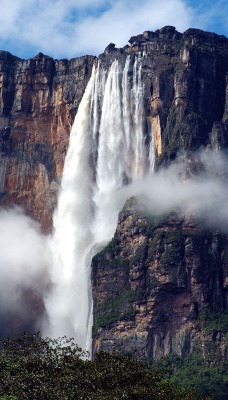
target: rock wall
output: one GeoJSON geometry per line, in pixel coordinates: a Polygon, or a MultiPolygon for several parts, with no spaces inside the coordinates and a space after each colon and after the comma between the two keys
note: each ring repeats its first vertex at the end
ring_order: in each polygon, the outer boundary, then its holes
{"type": "MultiPolygon", "coordinates": [[[[121,214],[114,240],[93,260],[92,275],[94,302],[94,349],[120,349],[144,357],[159,358],[171,351],[184,355],[198,347],[203,348],[206,336],[202,332],[203,327],[200,317],[207,311],[221,312],[227,309],[227,238],[220,233],[205,232],[193,221],[173,215],[164,220],[153,221],[139,209],[132,199],[125,207],[121,214]]],[[[50,232],[52,224],[52,215],[56,202],[70,130],[80,101],[91,73],[96,57],[86,56],[69,60],[55,60],[40,53],[32,59],[24,61],[2,50],[0,56],[0,206],[21,205],[27,213],[40,222],[44,232],[50,232]]],[[[119,50],[111,43],[99,57],[101,64],[108,67],[115,57],[125,62],[126,56],[132,57],[139,52],[144,55],[142,62],[142,75],[145,85],[145,124],[149,133],[153,127],[156,152],[156,168],[171,162],[182,149],[194,150],[202,146],[213,146],[216,151],[228,144],[228,39],[223,36],[192,29],[180,34],[174,27],[168,26],[153,32],[147,31],[130,39],[130,44],[119,50]]],[[[223,333],[215,332],[213,338],[220,343],[218,353],[224,355],[227,351],[223,333]]],[[[43,309],[35,299],[36,308],[43,309]]]]}
{"type": "MultiPolygon", "coordinates": [[[[47,234],[52,229],[52,215],[55,208],[70,131],[79,104],[90,76],[92,67],[95,57],[88,56],[67,60],[55,60],[40,53],[32,59],[22,60],[7,52],[1,51],[0,56],[0,199],[1,207],[22,206],[26,213],[41,223],[42,231],[47,234]]],[[[42,296],[35,285],[30,288],[24,288],[21,295],[22,303],[20,311],[16,310],[0,316],[0,337],[17,336],[24,331],[31,333],[37,332],[40,328],[44,307],[42,296]]]]}
{"type": "Polygon", "coordinates": [[[40,221],[44,231],[48,231],[52,224],[52,214],[56,204],[57,191],[61,177],[71,127],[79,104],[89,78],[95,57],[87,56],[69,60],[54,60],[40,53],[32,59],[22,60],[2,51],[0,55],[0,186],[0,192],[1,204],[9,206],[14,204],[21,205],[34,218],[40,221]]]}
{"type": "Polygon", "coordinates": [[[94,257],[92,265],[92,277],[94,304],[94,351],[104,350],[109,351],[117,350],[126,352],[142,358],[158,359],[172,352],[184,357],[191,352],[197,351],[201,353],[207,351],[206,341],[211,341],[216,343],[217,357],[222,357],[228,354],[228,342],[224,332],[219,331],[218,325],[208,336],[204,330],[203,320],[207,313],[221,313],[228,309],[228,237],[223,234],[202,229],[192,217],[179,217],[175,214],[171,214],[167,217],[153,217],[144,212],[134,198],[128,200],[120,214],[117,229],[113,240],[98,254],[94,257]],[[219,335],[219,343],[216,342],[219,335]]]}
{"type": "MultiPolygon", "coordinates": [[[[174,215],[156,220],[144,213],[133,199],[128,202],[120,215],[117,229],[114,238],[106,248],[93,259],[92,274],[94,305],[94,352],[101,350],[120,350],[148,359],[158,359],[172,352],[184,356],[191,352],[198,351],[206,357],[226,358],[228,350],[227,335],[228,328],[220,329],[217,322],[208,330],[208,315],[213,315],[215,322],[220,314],[225,316],[228,308],[227,273],[227,255],[228,245],[227,236],[218,232],[205,231],[198,223],[187,216],[181,219],[174,215]]],[[[148,32],[130,39],[131,46],[121,50],[109,46],[105,51],[120,57],[123,51],[127,54],[138,51],[144,54],[142,73],[146,90],[145,109],[148,127],[153,125],[156,153],[156,168],[175,160],[178,152],[198,149],[202,146],[213,147],[216,152],[227,146],[228,124],[227,102],[228,42],[225,37],[206,33],[200,30],[190,29],[182,35],[172,27],[166,27],[154,32],[148,32]]]]}
{"type": "MultiPolygon", "coordinates": [[[[71,127],[79,104],[92,70],[96,57],[86,56],[69,60],[55,60],[40,53],[32,59],[22,60],[2,50],[0,56],[0,201],[3,206],[17,204],[22,205],[30,215],[41,222],[45,232],[51,229],[52,214],[56,204],[56,196],[60,180],[71,127]]],[[[192,29],[181,34],[173,27],[168,26],[154,32],[147,31],[129,40],[130,45],[118,50],[111,43],[99,57],[101,64],[107,67],[115,57],[124,61],[128,55],[132,56],[137,52],[144,54],[142,70],[142,75],[145,85],[145,119],[149,132],[153,126],[157,159],[157,166],[176,157],[176,153],[182,149],[195,149],[208,143],[212,132],[214,145],[220,147],[227,144],[228,114],[228,80],[227,76],[228,52],[228,40],[223,36],[192,29]]]]}

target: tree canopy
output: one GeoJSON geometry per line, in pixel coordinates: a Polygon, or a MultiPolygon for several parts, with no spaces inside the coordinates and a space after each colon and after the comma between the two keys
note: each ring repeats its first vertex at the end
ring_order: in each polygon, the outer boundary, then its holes
{"type": "Polygon", "coordinates": [[[109,354],[103,352],[96,354],[93,361],[89,360],[88,354],[80,349],[72,340],[65,337],[55,340],[41,338],[39,334],[31,336],[24,334],[18,339],[1,339],[0,362],[0,400],[55,400],[69,400],[73,399],[84,400],[118,400],[122,399],[143,400],[193,400],[210,399],[210,397],[203,397],[192,390],[186,390],[177,384],[165,379],[165,370],[155,370],[145,363],[123,354],[109,354]]]}

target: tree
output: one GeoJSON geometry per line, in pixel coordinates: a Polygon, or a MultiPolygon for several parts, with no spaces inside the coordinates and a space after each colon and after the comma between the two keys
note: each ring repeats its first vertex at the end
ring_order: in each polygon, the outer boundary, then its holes
{"type": "Polygon", "coordinates": [[[191,390],[187,391],[180,386],[164,378],[164,370],[154,370],[147,364],[125,355],[119,354],[98,353],[93,361],[88,360],[88,354],[80,349],[72,340],[65,337],[55,340],[41,338],[39,334],[32,336],[25,334],[17,340],[5,339],[1,341],[0,360],[0,400],[69,400],[73,399],[90,400],[118,400],[122,399],[131,400],[200,400],[204,398],[191,390]]]}

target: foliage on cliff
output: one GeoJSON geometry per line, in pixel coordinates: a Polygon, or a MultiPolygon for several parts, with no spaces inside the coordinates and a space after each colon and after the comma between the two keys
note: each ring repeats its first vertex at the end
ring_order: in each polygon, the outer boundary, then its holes
{"type": "Polygon", "coordinates": [[[188,390],[193,388],[203,395],[210,393],[213,395],[215,400],[228,400],[228,378],[227,374],[228,368],[228,364],[227,360],[221,360],[216,362],[216,357],[214,356],[212,361],[207,360],[201,355],[192,353],[185,358],[182,358],[174,354],[170,354],[159,361],[153,361],[153,368],[161,368],[169,370],[167,376],[173,384],[174,383],[180,384],[188,390]]]}
{"type": "Polygon", "coordinates": [[[5,339],[1,341],[0,362],[0,400],[42,399],[47,400],[59,399],[63,400],[74,399],[92,400],[125,399],[187,400],[199,400],[204,398],[190,390],[186,391],[179,386],[164,378],[164,372],[160,370],[153,370],[146,364],[124,355],[103,353],[97,354],[94,361],[88,360],[87,355],[73,343],[71,339],[64,338],[56,340],[42,339],[39,335],[29,336],[25,334],[20,338],[15,340],[5,339]]]}

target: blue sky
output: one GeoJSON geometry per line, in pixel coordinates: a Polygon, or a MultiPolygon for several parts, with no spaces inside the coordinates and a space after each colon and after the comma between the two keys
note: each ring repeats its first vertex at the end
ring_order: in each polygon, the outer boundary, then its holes
{"type": "Polygon", "coordinates": [[[207,30],[228,36],[228,0],[222,0],[88,0],[0,0],[0,49],[9,51],[20,58],[29,58],[34,56],[40,51],[55,58],[70,58],[88,54],[99,55],[110,42],[114,42],[118,48],[128,43],[130,37],[141,33],[146,30],[155,30],[166,25],[174,25],[181,33],[190,27],[207,30]]]}

